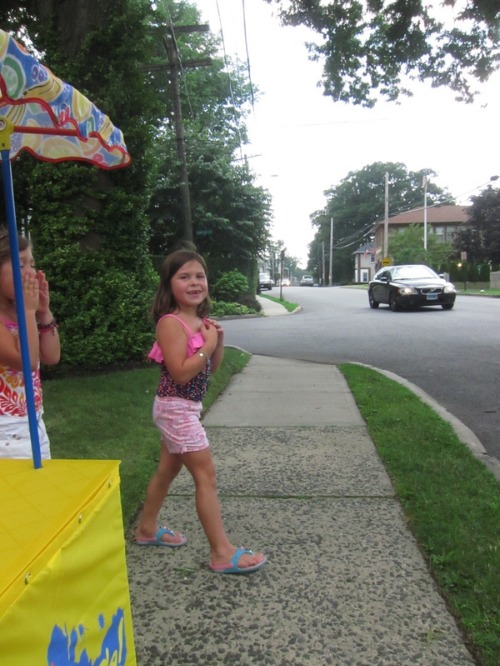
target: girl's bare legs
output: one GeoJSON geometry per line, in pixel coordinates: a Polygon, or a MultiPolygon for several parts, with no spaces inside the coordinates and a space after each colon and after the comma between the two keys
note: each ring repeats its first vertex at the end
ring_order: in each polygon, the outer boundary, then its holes
{"type": "MultiPolygon", "coordinates": [[[[198,517],[207,537],[210,547],[212,564],[221,564],[228,563],[236,552],[237,548],[231,544],[226,534],[223,524],[220,505],[217,494],[215,469],[210,450],[207,448],[200,451],[187,453],[181,455],[182,462],[192,475],[195,485],[196,508],[198,517]]],[[[252,554],[243,554],[238,561],[238,565],[243,568],[255,565],[264,560],[265,556],[261,552],[252,554]]]]}
{"type": "MultiPolygon", "coordinates": [[[[171,484],[182,468],[183,464],[181,457],[168,451],[164,443],[162,441],[158,468],[150,481],[147,490],[144,504],[140,519],[135,534],[136,539],[145,539],[154,537],[158,529],[158,515],[169,489],[171,484]]],[[[179,543],[182,539],[181,535],[177,534],[173,536],[164,533],[160,539],[168,543],[179,543]]]]}

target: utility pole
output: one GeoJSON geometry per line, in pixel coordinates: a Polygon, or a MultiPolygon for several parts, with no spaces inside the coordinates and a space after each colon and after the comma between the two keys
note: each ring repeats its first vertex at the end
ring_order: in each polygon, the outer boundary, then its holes
{"type": "Polygon", "coordinates": [[[424,192],[424,251],[427,251],[427,193],[428,179],[425,173],[423,177],[423,182],[422,184],[424,192]]]}
{"type": "Polygon", "coordinates": [[[332,264],[333,258],[333,217],[331,217],[330,232],[330,244],[329,267],[329,284],[330,288],[332,286],[333,268],[332,264]]]}
{"type": "MultiPolygon", "coordinates": [[[[188,170],[185,147],[185,139],[181,106],[179,80],[182,69],[199,66],[207,66],[212,64],[211,59],[187,60],[181,63],[176,42],[173,25],[167,28],[164,44],[166,50],[170,75],[169,79],[171,86],[171,94],[173,109],[177,154],[180,165],[180,184],[179,182],[183,219],[183,239],[193,242],[193,234],[188,170]]],[[[209,25],[175,26],[176,33],[209,32],[209,25]]]]}
{"type": "Polygon", "coordinates": [[[285,249],[284,247],[281,251],[280,256],[280,300],[283,300],[282,297],[283,282],[284,272],[285,249]]]}
{"type": "Polygon", "coordinates": [[[388,229],[389,207],[389,196],[388,191],[389,187],[388,182],[388,174],[386,171],[385,176],[385,193],[384,198],[385,204],[384,227],[384,232],[383,255],[383,259],[388,259],[388,229]]]}
{"type": "Polygon", "coordinates": [[[325,244],[323,240],[322,242],[322,279],[321,286],[325,286],[326,281],[325,278],[325,244]]]}

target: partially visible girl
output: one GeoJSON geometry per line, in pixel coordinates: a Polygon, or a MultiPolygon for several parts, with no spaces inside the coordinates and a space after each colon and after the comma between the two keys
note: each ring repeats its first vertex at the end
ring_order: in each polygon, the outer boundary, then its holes
{"type": "MultiPolygon", "coordinates": [[[[19,337],[13,274],[8,233],[4,227],[0,227],[0,458],[32,458],[32,451],[19,337]]],[[[56,323],[50,309],[49,285],[43,272],[35,269],[35,264],[29,240],[19,235],[18,240],[25,316],[32,376],[41,455],[42,459],[50,459],[50,447],[43,419],[42,391],[40,377],[40,363],[50,365],[59,363],[60,357],[60,343],[56,323]]]]}
{"type": "Polygon", "coordinates": [[[216,371],[223,359],[224,349],[223,339],[224,333],[220,323],[207,318],[210,306],[205,263],[201,256],[191,248],[177,250],[166,257],[161,271],[160,282],[153,304],[153,313],[156,323],[156,342],[149,356],[161,364],[161,376],[153,408],[153,419],[161,434],[161,443],[159,465],[149,484],[143,509],[135,535],[136,543],[149,546],[180,547],[188,541],[184,536],[158,524],[158,515],[171,484],[184,465],[194,480],[196,511],[210,546],[210,570],[224,574],[253,572],[263,566],[267,560],[264,554],[232,545],[225,532],[216,487],[216,474],[206,433],[200,421],[201,402],[206,393],[210,372],[216,371]]]}

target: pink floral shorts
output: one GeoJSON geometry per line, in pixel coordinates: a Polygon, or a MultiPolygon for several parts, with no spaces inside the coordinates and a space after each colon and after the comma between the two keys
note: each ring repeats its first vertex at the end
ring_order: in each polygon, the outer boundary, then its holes
{"type": "Polygon", "coordinates": [[[180,454],[204,450],[209,445],[206,433],[200,421],[202,403],[182,398],[172,397],[163,398],[156,396],[153,406],[153,420],[162,435],[162,440],[171,454],[180,454]]]}

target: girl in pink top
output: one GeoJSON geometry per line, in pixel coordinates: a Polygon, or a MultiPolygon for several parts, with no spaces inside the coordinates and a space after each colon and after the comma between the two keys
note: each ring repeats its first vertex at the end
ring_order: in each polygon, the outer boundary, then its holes
{"type": "MultiPolygon", "coordinates": [[[[0,227],[0,458],[32,458],[32,452],[19,338],[12,266],[8,233],[5,228],[0,227]]],[[[32,252],[28,239],[20,236],[18,240],[27,333],[32,375],[41,457],[45,459],[50,458],[50,447],[43,419],[42,393],[39,370],[40,362],[48,365],[58,363],[60,356],[60,344],[56,324],[50,309],[49,287],[43,272],[35,270],[32,252]]]]}
{"type": "Polygon", "coordinates": [[[185,465],[194,480],[197,514],[207,537],[210,549],[210,568],[216,573],[246,573],[255,571],[265,564],[267,558],[262,554],[232,545],[225,533],[217,493],[214,466],[205,431],[200,421],[201,401],[205,395],[210,374],[220,366],[224,355],[223,330],[219,322],[207,318],[210,306],[205,262],[192,247],[175,251],[165,258],[160,277],[160,283],[153,304],[153,313],[156,323],[156,342],[149,356],[161,364],[161,376],[153,408],[153,419],[161,434],[162,441],[158,468],[149,484],[143,509],[135,534],[136,543],[143,545],[177,547],[185,545],[187,540],[184,536],[158,524],[158,515],[172,482],[185,465]]]}

